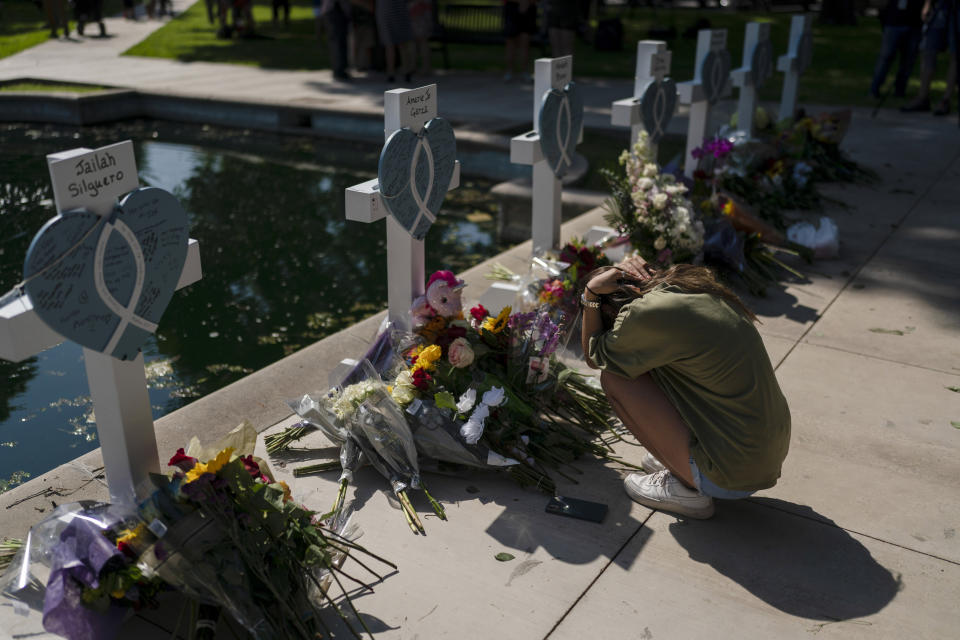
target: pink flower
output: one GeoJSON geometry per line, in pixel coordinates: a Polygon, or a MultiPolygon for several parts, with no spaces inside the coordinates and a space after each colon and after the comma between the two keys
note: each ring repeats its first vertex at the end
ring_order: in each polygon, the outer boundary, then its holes
{"type": "Polygon", "coordinates": [[[448,352],[448,359],[451,365],[457,368],[465,368],[473,363],[475,356],[474,352],[468,341],[462,337],[458,337],[450,344],[448,352]]]}

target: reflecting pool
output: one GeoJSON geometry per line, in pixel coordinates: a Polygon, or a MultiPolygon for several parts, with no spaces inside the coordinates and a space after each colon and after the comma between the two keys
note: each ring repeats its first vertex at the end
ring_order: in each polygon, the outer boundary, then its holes
{"type": "MultiPolygon", "coordinates": [[[[155,419],[386,307],[385,223],[367,225],[344,219],[343,189],[374,177],[379,149],[347,143],[187,125],[135,121],[107,127],[67,128],[0,124],[0,295],[21,281],[24,254],[35,232],[55,213],[45,154],[81,146],[95,147],[126,139],[134,139],[141,184],[164,188],[178,197],[190,217],[191,234],[200,244],[204,279],[176,293],[155,334],[144,346],[149,393],[155,419]]],[[[21,363],[0,362],[0,491],[99,446],[80,347],[66,342],[21,363]]],[[[496,241],[495,203],[487,196],[491,183],[464,177],[460,188],[450,192],[441,216],[427,235],[427,269],[462,270],[507,248],[496,241]]]]}

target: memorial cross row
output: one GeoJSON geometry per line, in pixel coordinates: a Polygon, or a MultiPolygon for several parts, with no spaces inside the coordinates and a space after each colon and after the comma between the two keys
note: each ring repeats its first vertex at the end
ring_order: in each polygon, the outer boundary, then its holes
{"type": "Polygon", "coordinates": [[[152,334],[175,290],[200,280],[199,245],[187,236],[187,217],[173,196],[157,188],[140,189],[132,142],[128,141],[93,150],[77,149],[47,156],[58,214],[34,238],[25,261],[24,295],[6,297],[0,307],[0,357],[17,362],[57,343],[65,337],[81,344],[111,501],[120,504],[133,504],[150,493],[149,473],[159,471],[159,461],[140,345],[152,334]]]}
{"type": "Polygon", "coordinates": [[[386,217],[387,232],[388,292],[388,318],[396,327],[408,327],[410,306],[415,297],[423,294],[425,278],[424,251],[424,237],[437,216],[447,191],[459,186],[460,164],[456,159],[455,137],[450,123],[437,117],[437,88],[435,84],[413,89],[394,89],[384,93],[385,144],[381,154],[377,178],[348,188],[345,192],[345,213],[348,220],[372,223],[386,217]]]}

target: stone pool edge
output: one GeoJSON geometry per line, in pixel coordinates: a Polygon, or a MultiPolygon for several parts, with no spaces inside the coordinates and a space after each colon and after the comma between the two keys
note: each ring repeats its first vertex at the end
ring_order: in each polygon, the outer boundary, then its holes
{"type": "MultiPolygon", "coordinates": [[[[11,91],[0,94],[0,123],[37,123],[80,126],[103,124],[125,119],[144,118],[258,130],[291,135],[300,135],[383,142],[383,121],[382,108],[365,110],[361,105],[350,111],[313,105],[281,104],[274,102],[201,97],[170,92],[155,92],[121,88],[108,88],[86,93],[74,93],[50,91],[11,91]]],[[[509,150],[510,136],[468,129],[457,130],[458,141],[482,147],[509,150]]],[[[28,76],[3,82],[43,81],[28,76]]]]}

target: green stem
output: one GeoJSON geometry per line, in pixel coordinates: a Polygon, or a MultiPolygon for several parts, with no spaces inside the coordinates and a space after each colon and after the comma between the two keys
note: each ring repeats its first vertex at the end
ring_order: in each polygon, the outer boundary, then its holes
{"type": "Polygon", "coordinates": [[[432,496],[421,479],[420,483],[420,487],[430,503],[438,517],[442,520],[446,521],[447,520],[443,506],[436,500],[432,496]]]}
{"type": "Polygon", "coordinates": [[[296,468],[292,471],[295,477],[299,477],[336,470],[340,468],[340,464],[339,461],[330,461],[296,468]]]}

